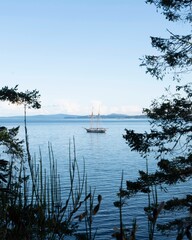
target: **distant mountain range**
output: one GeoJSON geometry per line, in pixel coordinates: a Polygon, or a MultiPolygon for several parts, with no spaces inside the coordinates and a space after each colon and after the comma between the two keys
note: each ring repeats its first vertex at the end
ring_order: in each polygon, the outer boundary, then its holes
{"type": "MultiPolygon", "coordinates": [[[[33,119],[41,120],[49,118],[50,119],[54,119],[52,120],[58,119],[56,120],[63,119],[83,119],[90,118],[90,115],[79,115],[61,114],[52,114],[50,115],[37,115],[27,116],[27,118],[32,120],[33,119]]],[[[148,118],[144,115],[131,115],[121,114],[111,113],[113,114],[104,115],[100,115],[100,118],[105,119],[139,119],[148,118]]],[[[0,119],[15,119],[23,119],[23,116],[13,116],[9,117],[0,117],[0,119]]]]}

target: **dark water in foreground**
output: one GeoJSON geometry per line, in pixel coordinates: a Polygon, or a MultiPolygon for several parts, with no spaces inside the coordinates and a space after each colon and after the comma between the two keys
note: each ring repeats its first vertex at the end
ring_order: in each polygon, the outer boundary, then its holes
{"type": "MultiPolygon", "coordinates": [[[[114,207],[113,202],[118,200],[117,195],[120,186],[122,171],[124,172],[124,180],[134,180],[138,175],[138,170],[145,170],[145,162],[136,152],[131,152],[128,146],[122,136],[125,133],[124,128],[133,129],[139,132],[147,131],[150,125],[146,119],[111,120],[104,120],[101,126],[107,128],[106,134],[95,134],[87,133],[84,128],[89,126],[88,119],[74,119],[59,121],[49,121],[45,119],[42,121],[32,121],[28,122],[28,130],[31,153],[36,153],[38,156],[39,148],[41,149],[44,164],[44,168],[49,166],[48,157],[48,141],[52,144],[55,158],[58,163],[58,171],[63,179],[61,179],[61,185],[64,193],[68,187],[65,184],[65,177],[68,178],[69,141],[75,138],[77,160],[81,171],[83,168],[83,163],[85,162],[88,184],[93,189],[95,189],[95,195],[102,194],[102,201],[100,210],[93,220],[93,228],[97,230],[96,240],[107,240],[114,239],[111,237],[114,227],[119,227],[119,215],[118,210],[114,207]]],[[[138,224],[137,239],[147,239],[147,224],[143,209],[147,200],[146,196],[141,195],[129,200],[124,213],[124,225],[131,226],[133,218],[136,218],[138,224]]],[[[181,187],[172,188],[171,192],[166,195],[161,196],[163,201],[174,194],[184,194],[190,191],[192,186],[179,186],[181,187]]],[[[11,119],[7,121],[0,120],[0,125],[11,126],[21,125],[21,137],[23,137],[23,123],[11,119]]],[[[149,164],[151,168],[155,168],[155,164],[152,160],[149,164]]],[[[170,237],[158,237],[155,239],[175,239],[170,237]]],[[[162,214],[162,222],[164,216],[162,214]]]]}

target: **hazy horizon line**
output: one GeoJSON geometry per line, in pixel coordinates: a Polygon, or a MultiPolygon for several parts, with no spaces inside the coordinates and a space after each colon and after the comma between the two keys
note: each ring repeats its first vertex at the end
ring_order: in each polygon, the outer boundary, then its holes
{"type": "MultiPolygon", "coordinates": [[[[44,116],[56,116],[61,115],[66,116],[87,117],[91,115],[92,114],[77,114],[61,113],[51,113],[47,114],[27,114],[27,117],[44,116]]],[[[134,116],[147,116],[144,114],[133,114],[117,113],[111,113],[107,114],[100,114],[100,116],[127,116],[133,117],[134,116]]],[[[14,115],[0,116],[0,118],[18,117],[22,117],[24,116],[20,114],[18,115],[14,115]]],[[[94,116],[97,116],[97,114],[94,114],[94,116]]]]}

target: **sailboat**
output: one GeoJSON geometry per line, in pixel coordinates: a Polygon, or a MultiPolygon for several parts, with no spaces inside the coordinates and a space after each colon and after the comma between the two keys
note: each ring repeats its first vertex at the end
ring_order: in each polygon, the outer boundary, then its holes
{"type": "Polygon", "coordinates": [[[93,110],[92,113],[90,117],[91,118],[90,123],[90,128],[86,128],[84,129],[88,132],[86,133],[105,133],[107,129],[105,128],[103,128],[99,127],[100,113],[97,113],[99,114],[95,117],[93,114],[93,110]],[[96,118],[96,122],[95,123],[94,118],[96,118]],[[96,124],[96,127],[92,126],[95,124],[96,124]]]}

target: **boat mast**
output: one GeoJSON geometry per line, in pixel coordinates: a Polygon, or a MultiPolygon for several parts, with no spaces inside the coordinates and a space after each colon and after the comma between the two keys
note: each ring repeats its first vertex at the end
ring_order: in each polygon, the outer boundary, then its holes
{"type": "Polygon", "coordinates": [[[99,108],[97,119],[97,128],[99,128],[100,118],[100,105],[99,108]]]}
{"type": "Polygon", "coordinates": [[[90,128],[93,128],[93,117],[94,117],[93,113],[93,109],[92,107],[92,112],[90,118],[90,128]]]}

